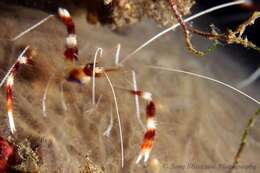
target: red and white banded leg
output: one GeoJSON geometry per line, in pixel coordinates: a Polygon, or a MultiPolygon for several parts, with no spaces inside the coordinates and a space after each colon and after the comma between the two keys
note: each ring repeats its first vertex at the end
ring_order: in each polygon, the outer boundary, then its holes
{"type": "Polygon", "coordinates": [[[73,61],[78,60],[78,49],[77,40],[75,32],[75,27],[74,23],[70,14],[67,10],[63,8],[59,8],[58,10],[58,14],[60,19],[66,27],[67,29],[68,35],[66,39],[66,44],[65,42],[66,49],[64,53],[65,59],[66,60],[73,62],[73,61]]]}
{"type": "Polygon", "coordinates": [[[145,131],[143,142],[141,146],[141,150],[139,155],[136,161],[136,163],[138,163],[140,162],[142,158],[144,158],[144,162],[147,162],[149,158],[155,136],[156,125],[155,116],[156,112],[156,108],[155,104],[152,99],[152,95],[150,92],[138,91],[130,91],[133,95],[137,95],[147,101],[146,110],[146,115],[147,119],[146,126],[146,133],[145,131]]]}
{"type": "Polygon", "coordinates": [[[27,50],[25,53],[25,54],[18,58],[14,65],[11,67],[9,76],[7,77],[6,86],[6,91],[7,97],[6,95],[7,103],[7,110],[9,125],[10,129],[12,134],[14,134],[16,130],[13,115],[13,89],[15,76],[18,70],[20,65],[23,64],[31,64],[32,62],[32,57],[30,51],[27,50]]]}

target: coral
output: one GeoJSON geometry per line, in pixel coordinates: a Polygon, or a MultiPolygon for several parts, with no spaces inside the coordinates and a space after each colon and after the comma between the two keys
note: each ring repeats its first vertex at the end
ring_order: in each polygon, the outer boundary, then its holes
{"type": "MultiPolygon", "coordinates": [[[[146,16],[152,19],[160,25],[163,26],[169,26],[176,23],[177,22],[172,13],[170,5],[168,1],[169,0],[133,0],[135,1],[127,0],[114,0],[111,4],[113,9],[111,17],[113,22],[112,23],[112,27],[115,28],[120,27],[138,22],[146,16]]],[[[178,2],[177,0],[178,7],[180,11],[183,15],[186,15],[190,13],[190,8],[195,4],[195,0],[179,0],[178,2]]]]}
{"type": "MultiPolygon", "coordinates": [[[[93,24],[101,23],[102,25],[109,24],[113,30],[125,26],[136,23],[143,19],[144,17],[148,17],[155,21],[162,26],[169,26],[176,23],[176,21],[172,14],[170,6],[168,0],[58,0],[60,1],[54,0],[26,0],[22,1],[16,0],[2,0],[7,2],[10,4],[17,4],[44,10],[48,12],[55,13],[59,7],[66,7],[71,11],[75,11],[76,14],[78,10],[79,11],[85,11],[87,21],[93,24]]],[[[195,0],[177,0],[178,7],[182,15],[190,14],[191,7],[195,4],[195,0]]]]}

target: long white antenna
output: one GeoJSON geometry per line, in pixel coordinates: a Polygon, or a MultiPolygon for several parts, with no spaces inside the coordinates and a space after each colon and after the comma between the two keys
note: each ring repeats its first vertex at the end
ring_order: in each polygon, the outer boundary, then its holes
{"type": "Polygon", "coordinates": [[[20,38],[26,34],[39,26],[54,16],[55,15],[49,15],[43,19],[27,29],[19,34],[10,40],[13,41],[14,41],[20,38]]]}
{"type": "Polygon", "coordinates": [[[112,91],[113,96],[115,104],[116,112],[118,121],[119,131],[120,136],[121,150],[121,165],[123,169],[124,166],[124,152],[123,137],[122,132],[121,121],[119,112],[117,99],[114,89],[113,85],[109,77],[106,73],[106,71],[104,74],[109,84],[112,91]]]}
{"type": "Polygon", "coordinates": [[[168,71],[181,73],[193,76],[204,79],[211,81],[212,81],[219,84],[231,89],[244,96],[248,98],[259,105],[260,105],[260,102],[254,98],[245,93],[238,89],[228,84],[210,77],[195,73],[187,71],[177,69],[166,67],[161,66],[157,66],[147,65],[149,66],[144,66],[150,68],[150,69],[154,69],[168,71]]]}

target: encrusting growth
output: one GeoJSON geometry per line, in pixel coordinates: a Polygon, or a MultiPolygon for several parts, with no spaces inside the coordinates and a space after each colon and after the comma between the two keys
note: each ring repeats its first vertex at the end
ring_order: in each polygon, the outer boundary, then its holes
{"type": "Polygon", "coordinates": [[[238,27],[235,31],[229,30],[228,29],[227,38],[226,40],[228,44],[240,44],[247,48],[251,48],[257,50],[259,52],[260,52],[260,48],[258,47],[253,43],[249,41],[246,37],[244,38],[242,37],[247,27],[254,24],[256,19],[258,19],[260,16],[260,12],[256,11],[258,12],[254,12],[252,16],[246,21],[240,25],[238,27]]]}
{"type": "Polygon", "coordinates": [[[193,28],[187,23],[183,20],[182,16],[178,9],[177,5],[176,0],[169,0],[169,2],[172,8],[172,10],[177,20],[181,26],[183,30],[185,38],[185,41],[188,49],[195,54],[201,56],[205,55],[205,52],[199,51],[194,48],[191,42],[191,33],[204,37],[210,40],[224,42],[228,44],[239,44],[247,48],[251,48],[256,50],[260,52],[260,48],[259,48],[245,37],[245,38],[242,37],[244,33],[247,26],[254,24],[255,20],[260,17],[260,12],[254,12],[252,16],[246,21],[240,25],[239,26],[235,31],[229,30],[228,29],[227,33],[222,34],[218,34],[216,31],[208,32],[201,31],[193,28]]]}
{"type": "Polygon", "coordinates": [[[246,145],[248,140],[249,130],[254,126],[256,119],[260,114],[260,107],[250,118],[248,121],[248,122],[243,132],[242,139],[241,137],[241,142],[234,158],[233,164],[230,170],[229,169],[229,173],[232,173],[234,169],[235,169],[239,162],[240,158],[245,146],[246,145]]]}
{"type": "Polygon", "coordinates": [[[190,50],[196,54],[200,56],[203,56],[204,54],[203,52],[196,50],[193,46],[191,42],[191,31],[189,29],[189,25],[186,23],[184,21],[181,14],[180,13],[177,6],[176,0],[169,0],[169,2],[172,8],[172,10],[177,20],[183,29],[184,34],[185,38],[186,44],[189,50],[190,50]]]}

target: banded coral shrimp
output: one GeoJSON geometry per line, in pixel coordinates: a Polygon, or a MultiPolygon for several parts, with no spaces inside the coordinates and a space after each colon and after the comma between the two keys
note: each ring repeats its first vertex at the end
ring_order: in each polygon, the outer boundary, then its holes
{"type": "MultiPolygon", "coordinates": [[[[190,163],[195,159],[200,163],[210,164],[224,162],[233,158],[236,149],[227,152],[224,146],[238,146],[243,126],[229,127],[238,119],[245,123],[249,112],[253,112],[257,106],[252,104],[249,100],[239,95],[228,97],[230,91],[222,87],[218,87],[211,83],[205,83],[189,77],[173,75],[168,72],[157,71],[147,68],[142,64],[151,62],[156,64],[198,69],[201,66],[191,59],[188,63],[183,62],[180,57],[171,62],[163,58],[172,55],[181,56],[178,51],[180,47],[166,53],[162,50],[169,50],[170,47],[163,47],[159,44],[170,42],[164,40],[156,44],[153,48],[161,51],[157,53],[151,50],[143,52],[140,57],[152,56],[150,60],[138,58],[133,64],[129,63],[129,69],[135,68],[140,89],[145,88],[156,96],[156,102],[158,106],[158,133],[154,150],[148,167],[143,167],[135,164],[141,138],[143,132],[135,117],[135,107],[133,98],[125,99],[128,95],[122,89],[116,90],[119,103],[119,108],[122,118],[122,127],[124,137],[125,165],[121,170],[120,157],[119,135],[116,123],[109,138],[103,138],[103,132],[109,124],[109,113],[111,102],[113,102],[109,88],[105,80],[97,80],[97,93],[103,95],[99,102],[98,107],[92,111],[91,88],[68,83],[64,85],[64,97],[68,110],[63,110],[60,97],[60,83],[63,76],[59,74],[63,71],[64,65],[62,53],[64,49],[63,45],[66,34],[62,25],[55,25],[57,32],[46,33],[53,24],[50,22],[43,25],[38,29],[16,41],[15,44],[29,43],[37,48],[39,54],[33,67],[24,67],[17,77],[14,91],[16,96],[14,99],[16,111],[15,119],[19,130],[16,137],[17,143],[21,142],[28,148],[32,148],[43,158],[39,162],[39,172],[79,172],[79,166],[84,167],[84,155],[89,152],[92,159],[99,165],[103,166],[106,172],[144,172],[149,170],[154,171],[160,167],[162,172],[181,172],[176,168],[183,163],[190,163]],[[47,96],[47,118],[42,117],[41,100],[49,78],[55,71],[56,75],[50,84],[47,96]],[[219,103],[232,103],[234,99],[242,102],[237,103],[238,110],[234,110],[228,105],[223,105],[219,103]],[[23,141],[26,137],[31,143],[31,147],[23,141]],[[241,105],[247,104],[246,108],[241,105]],[[158,56],[162,58],[158,61],[158,56]]],[[[102,30],[102,36],[96,36],[96,28],[89,27],[88,34],[83,34],[87,28],[81,29],[79,24],[81,19],[75,21],[78,29],[79,47],[87,40],[91,40],[91,45],[98,45],[103,48],[103,55],[100,59],[106,68],[114,61],[105,57],[106,48],[111,48],[111,35],[110,31],[102,30]]],[[[114,73],[111,77],[114,85],[124,88],[130,88],[126,81],[131,81],[131,73],[127,72],[114,73]]],[[[245,162],[251,161],[252,157],[257,157],[250,146],[250,155],[244,155],[245,162]]],[[[124,45],[128,45],[124,37],[112,36],[124,45]]],[[[94,50],[92,53],[79,52],[84,55],[94,56],[95,48],[88,48],[87,50],[94,50]]],[[[10,134],[5,122],[3,129],[1,134],[10,134]]],[[[133,39],[129,44],[128,48],[135,43],[133,39]]],[[[5,105],[5,97],[1,103],[5,105]]]]}

